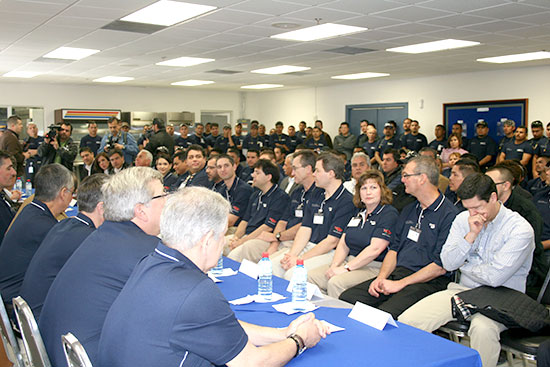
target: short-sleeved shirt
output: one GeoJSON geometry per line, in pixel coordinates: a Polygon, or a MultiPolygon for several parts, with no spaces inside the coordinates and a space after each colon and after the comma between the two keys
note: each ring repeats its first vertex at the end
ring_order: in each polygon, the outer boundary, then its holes
{"type": "Polygon", "coordinates": [[[5,234],[7,230],[15,215],[15,209],[11,200],[7,198],[7,194],[2,190],[0,190],[0,245],[3,240],[5,234]]]}
{"type": "Polygon", "coordinates": [[[265,194],[259,189],[255,190],[251,196],[245,213],[241,220],[247,221],[247,225],[245,233],[249,234],[264,224],[273,229],[277,223],[283,216],[290,201],[288,194],[281,189],[280,189],[278,185],[273,185],[265,194]]]}
{"type": "Polygon", "coordinates": [[[397,262],[396,266],[404,267],[415,272],[432,263],[442,266],[440,255],[442,247],[446,240],[453,221],[459,210],[441,193],[436,200],[429,206],[423,210],[419,202],[415,201],[404,208],[397,222],[395,236],[390,246],[390,250],[397,251],[397,262]],[[417,242],[410,238],[411,227],[422,230],[420,234],[417,242]]]}
{"type": "Polygon", "coordinates": [[[204,168],[195,174],[190,173],[189,171],[178,177],[172,189],[172,190],[176,190],[180,188],[185,187],[197,186],[209,188],[211,187],[211,183],[208,179],[205,168],[204,168]]]}
{"type": "Polygon", "coordinates": [[[205,140],[208,146],[214,148],[217,140],[220,137],[224,137],[220,134],[219,134],[215,136],[211,134],[207,136],[206,135],[205,140]]]}
{"type": "Polygon", "coordinates": [[[539,212],[542,217],[543,221],[543,228],[541,237],[541,241],[550,240],[550,186],[547,186],[542,189],[536,192],[532,200],[539,212]]]}
{"type": "Polygon", "coordinates": [[[306,140],[304,144],[305,144],[307,148],[315,150],[319,149],[320,150],[324,150],[329,148],[329,146],[324,136],[325,135],[321,135],[319,139],[320,140],[314,140],[314,138],[313,137],[306,140]]]}
{"type": "Polygon", "coordinates": [[[303,140],[297,135],[293,135],[295,136],[288,136],[287,146],[288,146],[290,154],[291,152],[292,154],[295,150],[297,145],[302,144],[303,140]]]}
{"type": "Polygon", "coordinates": [[[434,140],[429,143],[429,147],[436,150],[438,154],[442,154],[441,153],[446,146],[446,142],[445,140],[441,140],[439,141],[434,139],[434,140]]]}
{"type": "Polygon", "coordinates": [[[373,158],[378,148],[379,142],[378,140],[377,140],[371,143],[368,140],[363,143],[362,147],[365,151],[367,155],[371,158],[373,158]]]}
{"type": "Polygon", "coordinates": [[[244,135],[238,135],[240,136],[234,135],[232,135],[232,139],[236,147],[241,146],[241,148],[245,137],[244,135]]]}
{"type": "Polygon", "coordinates": [[[404,135],[403,138],[402,142],[403,147],[404,147],[410,150],[418,152],[419,150],[428,145],[427,140],[427,138],[421,133],[416,134],[418,135],[413,135],[411,132],[410,134],[404,135]]]}
{"type": "Polygon", "coordinates": [[[498,148],[498,153],[503,152],[503,148],[505,144],[511,141],[513,142],[515,139],[516,138],[512,135],[511,137],[507,137],[505,136],[500,140],[498,148]]]}
{"type": "Polygon", "coordinates": [[[175,146],[177,147],[181,147],[184,149],[188,148],[191,144],[193,144],[191,137],[186,137],[178,136],[175,140],[175,146]]]}
{"type": "Polygon", "coordinates": [[[356,208],[353,203],[353,195],[341,184],[335,192],[327,199],[323,196],[319,198],[320,202],[311,201],[306,207],[304,218],[302,222],[302,226],[309,227],[312,231],[309,242],[317,244],[330,235],[340,239],[348,222],[355,212],[356,208]],[[316,214],[323,214],[323,224],[315,224],[314,220],[316,214]]]}
{"type": "Polygon", "coordinates": [[[99,350],[99,365],[112,367],[191,366],[204,366],[223,365],[235,358],[244,348],[248,341],[248,337],[218,287],[190,260],[178,251],[159,243],[154,253],[144,258],[135,268],[123,289],[109,311],[101,335],[99,350]]]}
{"type": "Polygon", "coordinates": [[[515,140],[511,140],[503,146],[502,150],[505,154],[505,160],[521,160],[524,153],[529,154],[533,154],[533,150],[530,143],[527,140],[519,144],[515,144],[515,140]]]}
{"type": "Polygon", "coordinates": [[[39,327],[49,356],[53,366],[64,366],[66,362],[60,339],[61,335],[71,331],[83,345],[93,365],[97,365],[99,337],[108,311],[139,261],[154,250],[159,241],[157,237],[149,235],[131,221],[121,222],[106,221],[84,241],[68,260],[55,279],[46,298],[39,321],[39,327]]]}
{"type": "Polygon", "coordinates": [[[276,144],[282,144],[288,146],[289,137],[285,134],[271,134],[269,138],[269,144],[272,149],[276,148],[276,144]]]}
{"type": "MultiPolygon", "coordinates": [[[[226,184],[222,182],[215,190],[223,196],[230,202],[231,208],[231,214],[235,215],[242,219],[248,206],[249,200],[253,192],[253,188],[248,184],[236,176],[231,187],[228,190],[226,184]]],[[[235,225],[238,225],[239,220],[235,225]]]]}
{"type": "MultiPolygon", "coordinates": [[[[390,242],[393,236],[395,224],[399,215],[397,209],[389,205],[379,205],[369,214],[366,213],[366,209],[358,210],[357,214],[349,221],[345,231],[345,241],[350,251],[348,255],[357,256],[365,247],[369,246],[372,238],[379,238],[390,242]],[[356,218],[360,220],[353,220],[356,218]]],[[[383,261],[385,255],[388,250],[384,250],[374,261],[383,261]]]]}
{"type": "Polygon", "coordinates": [[[380,156],[382,157],[385,151],[389,149],[395,149],[399,150],[401,147],[401,143],[399,139],[395,136],[391,137],[393,138],[387,139],[383,138],[378,141],[377,151],[378,151],[380,156]]]}
{"type": "Polygon", "coordinates": [[[321,202],[324,197],[324,190],[318,187],[317,187],[314,182],[306,192],[305,188],[301,185],[293,191],[290,197],[290,205],[287,210],[285,214],[283,219],[287,222],[287,229],[292,227],[302,222],[304,215],[305,209],[309,201],[316,202],[321,202]],[[302,211],[297,213],[302,215],[300,216],[296,216],[297,212],[296,211],[297,209],[302,211]]]}
{"type": "Polygon", "coordinates": [[[27,270],[21,289],[21,295],[30,306],[36,319],[39,319],[43,304],[50,287],[58,273],[69,258],[88,236],[96,229],[92,220],[84,214],[80,213],[75,217],[69,218],[60,222],[53,226],[44,239],[32,259],[27,270]]]}
{"type": "Polygon", "coordinates": [[[467,151],[472,154],[478,159],[478,161],[484,158],[489,155],[493,157],[493,161],[497,154],[498,149],[495,141],[491,137],[487,135],[488,136],[482,137],[476,136],[470,139],[468,145],[467,151]]]}
{"type": "Polygon", "coordinates": [[[540,139],[539,139],[534,148],[534,154],[535,154],[540,157],[541,156],[549,157],[550,155],[550,141],[548,138],[544,137],[540,139]]]}
{"type": "Polygon", "coordinates": [[[32,258],[36,252],[49,231],[57,222],[57,221],[45,203],[35,199],[29,205],[25,206],[6,234],[0,248],[0,291],[4,300],[10,300],[15,297],[19,296],[24,277],[32,258]]]}
{"type": "Polygon", "coordinates": [[[223,152],[225,153],[230,146],[229,143],[229,138],[224,137],[222,136],[218,136],[214,144],[214,148],[219,149],[223,152]]]}
{"type": "Polygon", "coordinates": [[[98,150],[99,150],[101,143],[102,137],[97,135],[95,137],[91,137],[89,134],[85,136],[80,140],[80,148],[87,147],[91,149],[94,154],[95,155],[96,155],[98,150]]]}
{"type": "Polygon", "coordinates": [[[265,143],[264,139],[259,136],[253,137],[249,134],[244,138],[242,146],[243,150],[248,150],[252,149],[260,151],[265,145],[265,143]]]}
{"type": "Polygon", "coordinates": [[[194,134],[189,137],[189,138],[192,143],[192,144],[196,144],[206,149],[208,146],[208,144],[205,136],[204,135],[200,137],[198,135],[194,134]]]}

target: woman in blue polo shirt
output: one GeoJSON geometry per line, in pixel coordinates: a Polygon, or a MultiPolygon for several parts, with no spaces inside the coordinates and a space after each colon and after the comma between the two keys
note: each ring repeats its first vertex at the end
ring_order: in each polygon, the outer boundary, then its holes
{"type": "Polygon", "coordinates": [[[155,164],[156,168],[163,176],[163,185],[167,191],[174,185],[177,180],[177,176],[172,172],[172,158],[167,154],[163,153],[159,153],[156,158],[156,162],[155,164]]]}
{"type": "Polygon", "coordinates": [[[384,183],[383,175],[378,170],[370,170],[361,176],[357,183],[353,202],[358,209],[356,215],[349,221],[344,233],[339,241],[331,265],[320,266],[309,273],[309,281],[317,285],[330,296],[337,298],[343,291],[378,275],[379,270],[394,231],[394,225],[398,218],[398,211],[391,205],[392,199],[392,193],[384,183]]]}

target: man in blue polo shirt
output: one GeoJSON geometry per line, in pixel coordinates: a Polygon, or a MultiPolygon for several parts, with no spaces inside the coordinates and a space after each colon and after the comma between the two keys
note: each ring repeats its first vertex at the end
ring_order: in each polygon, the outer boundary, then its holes
{"type": "Polygon", "coordinates": [[[481,121],[476,124],[476,136],[470,139],[466,148],[466,150],[477,158],[480,168],[484,170],[493,164],[497,155],[498,148],[496,142],[488,135],[489,131],[488,125],[486,121],[481,121]]]}
{"type": "Polygon", "coordinates": [[[524,126],[518,126],[515,131],[515,139],[511,140],[504,145],[500,154],[498,162],[499,163],[505,160],[517,160],[525,167],[527,167],[530,161],[533,154],[533,150],[530,143],[527,140],[527,128],[524,126]]]}
{"type": "Polygon", "coordinates": [[[243,142],[242,147],[244,155],[250,150],[255,150],[259,152],[264,146],[264,142],[262,138],[258,134],[258,124],[252,124],[250,129],[250,133],[245,136],[243,142]]]}
{"type": "Polygon", "coordinates": [[[183,174],[179,176],[173,188],[175,190],[186,187],[193,186],[200,186],[209,188],[211,184],[208,179],[205,168],[206,164],[206,154],[204,149],[200,145],[192,144],[185,153],[185,160],[188,170],[183,174]]]}
{"type": "Polygon", "coordinates": [[[274,275],[290,279],[298,258],[304,259],[304,265],[309,269],[313,269],[331,262],[335,248],[347,224],[355,211],[355,207],[352,201],[352,194],[343,186],[344,161],[332,153],[325,153],[317,157],[314,176],[316,185],[324,190],[324,196],[320,197],[321,202],[310,202],[305,208],[302,224],[296,235],[290,250],[284,249],[279,251],[273,255],[272,259],[274,275]]]}
{"type": "Polygon", "coordinates": [[[5,189],[12,190],[16,177],[16,172],[15,168],[16,164],[15,159],[10,154],[5,151],[0,151],[0,245],[6,232],[15,215],[16,211],[14,205],[7,195],[5,189]]]}
{"type": "Polygon", "coordinates": [[[236,175],[236,166],[234,159],[228,155],[224,154],[217,157],[216,162],[216,166],[218,174],[223,181],[223,184],[219,186],[218,192],[230,202],[231,206],[231,210],[228,221],[228,227],[232,227],[237,226],[244,215],[248,205],[250,197],[253,191],[252,187],[238,177],[236,175]]]}
{"type": "Polygon", "coordinates": [[[404,135],[402,142],[403,142],[402,146],[412,151],[418,152],[424,147],[428,146],[427,139],[423,134],[419,132],[420,126],[418,121],[414,120],[410,124],[410,134],[404,135]]]}
{"type": "Polygon", "coordinates": [[[30,262],[49,230],[57,223],[56,216],[64,212],[71,200],[75,187],[75,179],[73,174],[61,164],[51,164],[41,167],[35,178],[35,198],[30,204],[24,207],[6,234],[0,248],[0,291],[6,304],[11,304],[12,298],[19,296],[24,277],[30,262]]]}
{"type": "Polygon", "coordinates": [[[311,348],[327,335],[326,328],[311,314],[301,316],[287,327],[278,329],[261,327],[237,320],[227,301],[218,288],[205,273],[216,264],[223,248],[229,205],[220,195],[202,188],[194,187],[177,193],[168,200],[160,222],[163,243],[159,243],[154,252],[139,263],[108,313],[101,335],[99,350],[99,366],[120,367],[183,366],[201,366],[226,365],[230,367],[247,365],[256,366],[281,366],[286,364],[305,347],[311,348]]]}
{"type": "Polygon", "coordinates": [[[438,191],[439,169],[435,160],[426,156],[418,156],[409,160],[401,173],[406,192],[416,197],[416,201],[403,209],[396,225],[395,239],[390,245],[377,277],[344,291],[339,298],[352,304],[358,301],[380,309],[389,313],[395,318],[415,303],[428,295],[445,289],[450,279],[442,265],[440,255],[441,249],[447,238],[452,223],[459,210],[438,191]]]}
{"type": "Polygon", "coordinates": [[[285,151],[289,151],[288,142],[288,135],[284,134],[283,131],[284,126],[282,122],[278,121],[275,125],[275,133],[269,137],[269,144],[272,149],[275,149],[275,147],[285,148],[285,151]]]}
{"type": "Polygon", "coordinates": [[[261,232],[265,231],[272,232],[278,222],[282,217],[289,202],[289,196],[279,187],[277,183],[279,179],[279,168],[269,160],[261,159],[255,164],[253,178],[253,185],[256,189],[250,197],[246,211],[239,224],[232,238],[228,237],[228,243],[225,249],[225,254],[229,254],[229,252],[242,245],[245,241],[256,238],[261,232]]]}
{"type": "Polygon", "coordinates": [[[77,216],[59,222],[49,231],[29,264],[21,289],[21,295],[30,306],[36,319],[39,319],[43,304],[49,289],[55,278],[65,263],[73,253],[90,234],[103,223],[103,198],[101,192],[102,185],[107,181],[109,176],[102,174],[95,174],[84,179],[79,186],[77,196],[79,212],[77,216]]]}
{"type": "Polygon", "coordinates": [[[139,260],[153,251],[158,242],[159,224],[160,214],[166,198],[160,172],[147,167],[132,167],[112,176],[102,189],[104,200],[104,216],[106,221],[80,245],[66,263],[55,279],[47,295],[39,321],[39,325],[46,349],[53,366],[63,366],[66,362],[60,339],[61,335],[72,332],[83,345],[92,363],[96,366],[99,338],[107,312],[123,287],[139,260]]]}
{"type": "Polygon", "coordinates": [[[435,135],[435,139],[430,142],[428,146],[433,149],[436,150],[438,155],[440,155],[443,149],[446,148],[447,142],[445,138],[445,127],[441,124],[439,124],[435,126],[434,135],[435,135]]]}
{"type": "Polygon", "coordinates": [[[378,143],[377,149],[375,153],[375,159],[380,168],[382,166],[383,156],[385,152],[389,149],[393,149],[398,150],[401,148],[401,141],[396,137],[396,133],[397,127],[395,121],[391,120],[386,123],[383,131],[384,135],[383,139],[380,139],[378,143]]]}

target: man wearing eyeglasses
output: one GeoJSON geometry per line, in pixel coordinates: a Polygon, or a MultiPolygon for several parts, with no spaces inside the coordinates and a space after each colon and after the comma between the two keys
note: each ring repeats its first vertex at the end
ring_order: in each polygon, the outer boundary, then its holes
{"type": "Polygon", "coordinates": [[[97,352],[100,334],[107,312],[129,277],[139,260],[153,251],[158,242],[160,215],[164,205],[166,196],[163,185],[161,173],[148,167],[131,167],[112,176],[102,188],[105,222],[82,243],[65,264],[53,282],[46,298],[39,321],[40,330],[52,365],[59,366],[66,364],[63,349],[59,341],[61,336],[69,331],[76,335],[84,347],[93,364],[97,366],[97,352]]]}
{"type": "Polygon", "coordinates": [[[428,295],[445,289],[450,280],[450,274],[443,268],[440,256],[440,252],[449,232],[452,223],[458,211],[450,201],[438,191],[439,169],[435,160],[427,156],[417,156],[409,160],[402,172],[402,179],[407,193],[416,197],[416,201],[410,204],[403,209],[396,225],[395,241],[391,243],[377,277],[369,280],[347,290],[339,298],[352,304],[358,301],[380,309],[389,313],[396,319],[407,308],[428,295]]]}
{"type": "Polygon", "coordinates": [[[74,161],[78,152],[78,145],[74,143],[71,137],[72,131],[72,125],[67,122],[61,124],[55,137],[45,136],[44,143],[39,146],[38,151],[38,156],[42,158],[42,164],[59,163],[66,167],[68,169],[72,171],[74,161]]]}

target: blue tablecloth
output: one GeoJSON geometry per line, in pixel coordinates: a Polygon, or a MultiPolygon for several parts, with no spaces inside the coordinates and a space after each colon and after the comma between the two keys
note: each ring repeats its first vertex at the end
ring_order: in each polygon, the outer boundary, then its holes
{"type": "MultiPolygon", "coordinates": [[[[474,350],[448,340],[401,323],[397,327],[387,326],[382,332],[347,317],[350,309],[321,307],[314,311],[316,317],[347,329],[330,335],[315,347],[289,362],[288,366],[334,366],[338,365],[357,366],[361,365],[378,366],[430,366],[453,367],[481,367],[481,361],[478,353],[474,350]]],[[[298,315],[288,315],[275,311],[271,305],[254,303],[246,305],[231,306],[238,319],[263,326],[282,327],[286,326],[298,315]]],[[[255,293],[257,289],[257,281],[240,273],[234,276],[220,278],[224,281],[217,284],[226,298],[231,300],[255,293]]],[[[290,301],[290,293],[285,291],[289,282],[280,278],[274,277],[273,291],[289,297],[279,303],[290,301]]],[[[230,267],[237,270],[240,263],[224,258],[224,267],[230,267]]]]}

